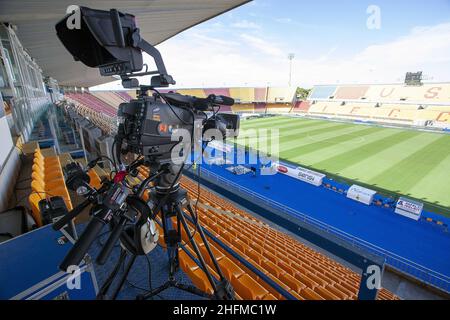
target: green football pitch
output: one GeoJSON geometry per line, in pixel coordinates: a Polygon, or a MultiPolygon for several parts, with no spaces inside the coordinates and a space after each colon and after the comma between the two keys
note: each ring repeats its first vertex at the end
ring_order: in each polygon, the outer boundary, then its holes
{"type": "MultiPolygon", "coordinates": [[[[276,117],[241,120],[241,127],[242,132],[248,129],[279,129],[279,158],[315,169],[353,182],[372,187],[387,194],[396,193],[425,201],[429,208],[447,215],[450,207],[450,135],[412,130],[312,119],[281,117],[276,117]]],[[[264,138],[259,140],[259,147],[252,143],[251,147],[256,149],[265,144],[270,146],[278,139],[264,138]]],[[[248,139],[238,138],[238,144],[249,144],[248,139]]]]}

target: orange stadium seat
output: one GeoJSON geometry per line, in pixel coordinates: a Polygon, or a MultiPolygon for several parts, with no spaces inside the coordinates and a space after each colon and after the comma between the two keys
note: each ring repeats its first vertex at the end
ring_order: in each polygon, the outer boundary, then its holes
{"type": "MultiPolygon", "coordinates": [[[[311,105],[307,109],[307,114],[346,119],[357,119],[398,124],[406,124],[425,125],[427,121],[450,122],[450,84],[428,84],[418,87],[399,84],[397,85],[375,85],[365,86],[359,85],[347,86],[343,85],[335,87],[329,86],[318,86],[313,88],[308,101],[311,105]],[[321,97],[318,101],[313,100],[321,97]],[[442,105],[432,105],[438,103],[442,105]]],[[[301,112],[298,102],[293,107],[292,112],[301,112]]]]}
{"type": "MultiPolygon", "coordinates": [[[[359,277],[348,269],[295,241],[287,236],[273,230],[266,226],[252,223],[247,220],[226,217],[222,214],[218,214],[211,210],[206,214],[203,209],[199,209],[200,220],[205,224],[206,228],[214,230],[220,239],[249,261],[262,270],[273,280],[300,298],[305,299],[311,298],[318,299],[356,299],[359,282],[359,277]],[[271,243],[264,244],[270,229],[271,243]],[[233,232],[235,228],[248,231],[235,233],[233,232]],[[211,218],[214,214],[218,219],[216,224],[211,218]],[[290,246],[286,247],[283,242],[289,242],[290,246]],[[276,254],[283,251],[283,254],[276,254]],[[350,274],[355,276],[349,277],[350,274]]],[[[233,257],[222,251],[220,247],[215,247],[226,255],[220,255],[219,264],[223,266],[227,278],[235,274],[235,278],[240,278],[241,271],[250,278],[258,279],[247,268],[237,267],[241,264],[237,261],[232,264],[228,261],[236,260],[233,257]]],[[[202,191],[200,200],[210,203],[217,203],[221,208],[225,206],[226,201],[203,190],[202,191]]],[[[196,185],[183,177],[182,184],[193,196],[197,193],[196,185]]],[[[265,283],[260,282],[261,286],[275,298],[282,298],[276,291],[265,283]]],[[[249,217],[251,216],[228,204],[228,208],[235,215],[249,217]]],[[[242,290],[241,286],[237,285],[237,290],[241,297],[259,296],[255,293],[251,294],[242,290]]],[[[390,294],[390,298],[396,297],[390,294]]]]}
{"type": "MultiPolygon", "coordinates": [[[[237,208],[225,200],[202,188],[197,214],[202,225],[227,246],[258,269],[283,288],[298,299],[356,299],[360,280],[360,276],[349,269],[300,243],[289,236],[273,229],[241,209],[237,208]]],[[[230,280],[238,296],[244,299],[283,299],[284,297],[266,282],[261,279],[226,250],[210,240],[210,246],[226,278],[230,280]]],[[[211,290],[202,270],[193,265],[192,259],[181,253],[183,269],[195,284],[202,290],[211,290]]],[[[183,177],[181,183],[191,197],[191,201],[196,201],[197,185],[192,181],[183,177]]],[[[199,245],[200,250],[210,270],[214,270],[213,264],[198,233],[195,238],[199,245]]],[[[397,299],[397,297],[382,289],[378,299],[397,299]]],[[[183,241],[187,241],[187,235],[182,231],[183,241]]],[[[145,169],[141,169],[144,175],[148,175],[145,169]]]]}

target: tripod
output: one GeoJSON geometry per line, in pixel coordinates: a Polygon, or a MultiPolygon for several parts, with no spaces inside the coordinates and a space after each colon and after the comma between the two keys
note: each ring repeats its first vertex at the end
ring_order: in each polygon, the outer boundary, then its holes
{"type": "MultiPolygon", "coordinates": [[[[136,297],[136,299],[141,300],[149,299],[167,289],[172,287],[203,297],[215,299],[234,299],[234,292],[232,286],[224,276],[212,252],[202,228],[198,223],[186,191],[177,185],[173,191],[168,194],[157,189],[151,193],[151,199],[154,200],[152,208],[160,208],[161,217],[161,224],[164,234],[164,239],[166,244],[169,263],[169,273],[168,280],[162,285],[136,297]],[[181,226],[186,234],[199,263],[199,267],[203,270],[213,290],[214,294],[209,294],[204,292],[193,286],[180,283],[175,279],[175,274],[179,269],[179,250],[181,239],[181,226]],[[208,254],[219,277],[219,281],[216,282],[208,268],[191,231],[184,215],[183,209],[187,210],[192,219],[195,230],[194,232],[198,232],[204,244],[208,254]],[[177,219],[176,228],[172,222],[173,217],[177,219]]],[[[116,298],[127,278],[137,257],[137,255],[132,252],[131,257],[125,267],[125,271],[120,278],[119,283],[112,296],[112,300],[116,298]]],[[[100,290],[99,297],[103,297],[106,293],[111,285],[112,281],[107,281],[106,285],[100,290]]],[[[118,270],[114,269],[108,278],[113,279],[117,274],[118,270]]],[[[125,257],[121,254],[121,258],[124,262],[125,257]]],[[[154,212],[155,217],[159,212],[154,212]]]]}

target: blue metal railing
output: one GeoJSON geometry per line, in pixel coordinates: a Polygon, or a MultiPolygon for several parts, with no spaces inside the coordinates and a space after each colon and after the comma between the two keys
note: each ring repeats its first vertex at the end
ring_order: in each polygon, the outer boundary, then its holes
{"type": "Polygon", "coordinates": [[[214,181],[214,180],[222,187],[226,186],[233,189],[240,194],[245,193],[251,199],[264,204],[269,207],[288,213],[296,218],[325,232],[336,236],[347,242],[352,246],[368,251],[385,258],[387,263],[391,268],[420,280],[425,283],[440,289],[446,292],[450,292],[450,277],[430,269],[405,258],[345,232],[339,229],[325,223],[271,199],[256,193],[249,189],[222,177],[206,169],[201,168],[203,177],[207,176],[214,181]]]}

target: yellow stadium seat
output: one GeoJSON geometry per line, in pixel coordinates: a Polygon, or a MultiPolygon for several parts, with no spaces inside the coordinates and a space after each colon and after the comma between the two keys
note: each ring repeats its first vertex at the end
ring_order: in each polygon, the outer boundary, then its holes
{"type": "Polygon", "coordinates": [[[29,197],[29,202],[31,209],[33,218],[35,221],[38,227],[42,226],[42,219],[39,208],[39,205],[38,205],[41,200],[46,198],[44,194],[31,193],[29,197]]]}
{"type": "Polygon", "coordinates": [[[247,274],[244,274],[237,279],[233,282],[235,289],[244,300],[260,300],[270,293],[247,274]]]}
{"type": "Polygon", "coordinates": [[[63,177],[61,172],[57,172],[45,173],[44,172],[42,169],[38,168],[33,168],[32,171],[32,175],[35,174],[35,176],[39,176],[41,179],[47,183],[48,182],[56,182],[64,184],[64,177],[63,177]]]}
{"type": "Polygon", "coordinates": [[[225,277],[230,281],[233,277],[238,278],[245,273],[244,272],[244,271],[228,258],[224,257],[218,261],[220,267],[225,277]]]}
{"type": "Polygon", "coordinates": [[[325,300],[324,298],[309,288],[304,288],[306,289],[301,290],[300,294],[306,299],[311,300],[325,300]]]}

